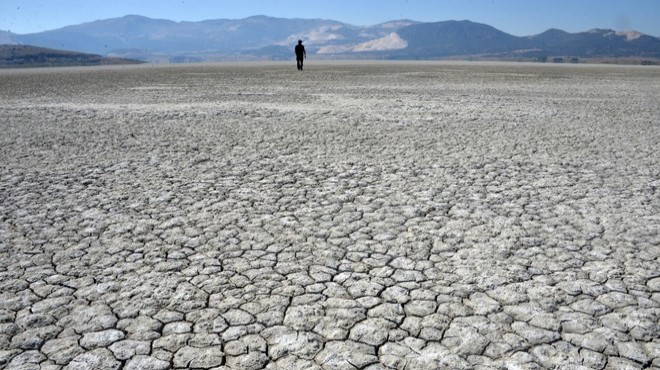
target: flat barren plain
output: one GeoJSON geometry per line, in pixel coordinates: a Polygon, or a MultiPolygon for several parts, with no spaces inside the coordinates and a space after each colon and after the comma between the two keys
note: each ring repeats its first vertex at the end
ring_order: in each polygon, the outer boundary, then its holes
{"type": "Polygon", "coordinates": [[[294,63],[108,67],[0,71],[0,368],[13,369],[446,369],[660,369],[660,67],[457,63],[337,63],[308,61],[305,72],[297,72],[294,63]]]}

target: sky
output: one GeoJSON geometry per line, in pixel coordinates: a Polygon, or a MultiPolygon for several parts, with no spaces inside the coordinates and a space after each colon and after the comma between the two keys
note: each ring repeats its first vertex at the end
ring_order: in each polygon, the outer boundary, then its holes
{"type": "Polygon", "coordinates": [[[286,18],[315,18],[330,19],[355,25],[371,25],[397,19],[408,19],[425,22],[452,20],[469,20],[490,25],[503,31],[518,36],[534,35],[551,28],[558,28],[570,32],[580,32],[595,28],[606,28],[618,31],[636,30],[660,38],[660,0],[0,0],[0,30],[22,34],[39,32],[101,19],[119,17],[131,14],[177,21],[197,21],[211,19],[238,19],[256,15],[263,15],[286,18]]]}

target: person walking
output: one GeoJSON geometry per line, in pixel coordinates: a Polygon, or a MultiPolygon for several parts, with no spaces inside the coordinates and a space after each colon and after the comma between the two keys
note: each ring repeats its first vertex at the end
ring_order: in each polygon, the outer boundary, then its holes
{"type": "Polygon", "coordinates": [[[303,70],[303,62],[306,57],[306,52],[301,40],[298,40],[298,45],[296,45],[295,50],[297,65],[298,70],[303,70]]]}

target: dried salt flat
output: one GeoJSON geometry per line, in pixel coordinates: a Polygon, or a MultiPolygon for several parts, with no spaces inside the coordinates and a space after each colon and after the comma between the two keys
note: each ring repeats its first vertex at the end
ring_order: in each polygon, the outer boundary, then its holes
{"type": "Polygon", "coordinates": [[[152,369],[185,368],[248,369],[629,368],[660,367],[659,317],[660,313],[659,218],[660,69],[653,67],[589,66],[438,62],[309,62],[305,72],[298,74],[290,63],[107,67],[0,71],[0,368],[15,369],[152,369]]]}

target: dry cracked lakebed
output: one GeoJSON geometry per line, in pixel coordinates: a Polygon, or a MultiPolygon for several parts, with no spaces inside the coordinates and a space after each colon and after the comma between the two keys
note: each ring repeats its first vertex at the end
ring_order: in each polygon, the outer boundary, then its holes
{"type": "Polygon", "coordinates": [[[0,71],[0,369],[369,369],[660,369],[660,67],[459,63],[309,63],[305,72],[297,72],[292,63],[39,69],[0,71]]]}

